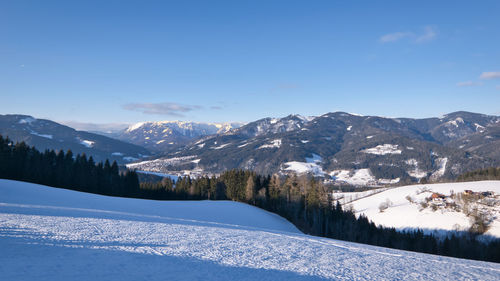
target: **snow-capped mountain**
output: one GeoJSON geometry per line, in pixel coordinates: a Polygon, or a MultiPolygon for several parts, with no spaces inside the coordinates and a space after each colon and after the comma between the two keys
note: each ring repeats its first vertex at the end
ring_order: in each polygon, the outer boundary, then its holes
{"type": "Polygon", "coordinates": [[[168,173],[217,173],[232,168],[252,169],[265,174],[270,173],[307,172],[330,179],[333,183],[341,185],[380,185],[419,181],[424,178],[434,181],[453,178],[466,171],[486,167],[500,165],[500,160],[496,155],[500,154],[500,117],[466,112],[455,112],[439,118],[416,119],[404,118],[388,118],[373,116],[363,116],[340,112],[335,112],[312,118],[291,115],[283,118],[265,118],[221,134],[207,136],[194,140],[188,145],[180,148],[176,151],[166,153],[154,161],[148,161],[128,166],[137,169],[168,173]]]}
{"type": "Polygon", "coordinates": [[[261,135],[274,134],[288,132],[300,129],[315,117],[304,117],[300,115],[290,115],[283,118],[266,118],[255,121],[246,125],[227,133],[232,134],[240,135],[248,137],[257,137],[261,135]]]}
{"type": "Polygon", "coordinates": [[[204,123],[196,122],[174,121],[162,121],[158,122],[142,122],[134,124],[116,135],[118,139],[142,146],[154,151],[167,151],[175,147],[186,144],[193,139],[208,135],[221,134],[226,132],[232,129],[240,127],[242,123],[204,123]]]}
{"type": "Polygon", "coordinates": [[[31,116],[23,115],[0,115],[0,136],[8,137],[15,142],[25,141],[29,146],[35,146],[38,150],[42,151],[46,149],[61,150],[65,151],[69,149],[75,154],[79,154],[84,153],[88,156],[92,156],[96,161],[103,161],[107,159],[121,163],[127,163],[132,161],[136,161],[151,154],[149,151],[142,147],[121,141],[97,134],[90,133],[83,131],[78,131],[71,128],[49,120],[41,119],[37,119],[31,116]]]}

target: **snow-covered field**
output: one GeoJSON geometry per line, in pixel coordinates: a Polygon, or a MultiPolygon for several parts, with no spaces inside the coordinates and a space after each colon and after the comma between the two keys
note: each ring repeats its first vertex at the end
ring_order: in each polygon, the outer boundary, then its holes
{"type": "Polygon", "coordinates": [[[389,249],[303,235],[292,225],[278,216],[241,203],[222,201],[208,201],[170,202],[107,197],[0,179],[0,280],[281,280],[500,280],[500,264],[458,259],[389,249]]]}
{"type": "Polygon", "coordinates": [[[126,164],[127,169],[135,170],[139,172],[147,173],[170,174],[174,174],[178,176],[185,176],[198,177],[204,175],[206,175],[201,168],[198,167],[198,163],[202,160],[198,158],[194,155],[186,156],[170,158],[161,158],[152,160],[148,160],[134,163],[126,164]],[[168,166],[173,165],[182,165],[185,164],[195,164],[194,168],[190,170],[170,171],[166,171],[168,166]]]}
{"type": "MultiPolygon", "coordinates": [[[[413,228],[419,228],[430,231],[437,230],[467,230],[471,224],[470,218],[462,211],[457,211],[452,208],[446,206],[450,199],[430,201],[428,208],[422,208],[420,202],[423,202],[434,193],[438,193],[446,196],[450,195],[452,190],[455,194],[462,194],[466,189],[475,192],[493,191],[496,195],[490,196],[490,200],[500,200],[500,181],[478,181],[476,182],[447,183],[403,186],[389,189],[369,196],[365,193],[352,193],[334,194],[338,197],[351,198],[362,197],[364,198],[349,203],[354,209],[357,214],[364,214],[377,225],[383,225],[400,229],[413,228]],[[381,213],[379,208],[381,203],[386,202],[388,199],[391,205],[381,213]],[[430,206],[435,203],[437,207],[434,211],[430,206]],[[412,203],[407,199],[412,199],[412,203]]],[[[497,206],[488,206],[477,203],[477,206],[489,212],[493,221],[489,229],[485,234],[493,236],[500,237],[500,208],[497,206]]]]}
{"type": "Polygon", "coordinates": [[[383,145],[379,145],[375,147],[363,150],[362,151],[362,152],[370,154],[382,155],[391,154],[401,154],[402,152],[399,148],[398,150],[398,145],[389,144],[385,144],[383,145]]]}
{"type": "Polygon", "coordinates": [[[362,186],[364,187],[369,186],[373,187],[380,186],[396,184],[400,181],[400,178],[390,179],[386,179],[380,178],[378,179],[374,176],[369,168],[362,168],[364,169],[348,170],[334,170],[328,173],[332,179],[327,181],[337,184],[342,183],[347,184],[355,186],[362,186]]]}

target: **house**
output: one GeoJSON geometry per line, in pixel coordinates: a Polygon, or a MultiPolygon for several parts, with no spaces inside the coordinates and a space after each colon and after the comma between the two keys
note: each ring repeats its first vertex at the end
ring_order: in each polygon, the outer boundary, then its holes
{"type": "Polygon", "coordinates": [[[434,193],[431,195],[431,199],[435,201],[440,201],[446,199],[446,196],[442,194],[438,193],[434,193]]]}
{"type": "Polygon", "coordinates": [[[472,195],[475,193],[471,190],[464,190],[464,194],[467,195],[472,195]]]}
{"type": "Polygon", "coordinates": [[[488,197],[493,195],[493,192],[489,191],[484,191],[486,192],[481,192],[481,195],[485,197],[488,197]]]}

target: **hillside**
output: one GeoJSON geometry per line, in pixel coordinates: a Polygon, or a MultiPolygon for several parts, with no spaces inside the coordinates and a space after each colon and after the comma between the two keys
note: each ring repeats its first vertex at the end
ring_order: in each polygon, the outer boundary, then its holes
{"type": "Polygon", "coordinates": [[[83,131],[78,131],[74,129],[49,120],[39,119],[24,115],[0,115],[0,136],[8,137],[15,142],[24,142],[30,146],[35,146],[38,150],[43,151],[46,149],[55,150],[72,150],[73,154],[80,154],[84,153],[88,156],[92,156],[94,160],[99,162],[107,159],[121,163],[126,163],[138,160],[151,154],[149,151],[142,147],[114,139],[104,136],[83,131]]]}
{"type": "Polygon", "coordinates": [[[333,184],[343,185],[378,186],[416,182],[424,178],[433,181],[452,179],[466,171],[499,165],[498,155],[500,148],[497,144],[500,139],[498,132],[500,125],[500,117],[466,112],[451,113],[439,118],[413,119],[355,115],[343,112],[335,112],[316,117],[305,117],[298,115],[292,115],[282,118],[264,118],[225,133],[202,137],[175,151],[167,151],[159,159],[128,165],[134,169],[171,174],[191,174],[216,173],[235,168],[250,169],[262,174],[298,172],[312,174],[330,179],[333,184]]]}
{"type": "Polygon", "coordinates": [[[452,230],[467,231],[471,226],[475,208],[481,213],[489,214],[486,218],[491,222],[489,229],[483,234],[500,238],[500,181],[478,181],[476,182],[448,183],[403,186],[389,189],[384,189],[379,192],[375,190],[365,192],[335,193],[333,197],[339,199],[342,204],[352,206],[357,214],[363,214],[376,224],[399,229],[410,229],[421,228],[429,232],[452,231],[452,230]],[[433,200],[426,200],[434,193],[444,195],[443,199],[437,198],[433,200]],[[381,212],[380,205],[390,200],[387,208],[381,212]],[[464,195],[464,190],[469,190],[476,194],[464,195]],[[487,196],[481,196],[480,192],[493,192],[487,196]]]}
{"type": "Polygon", "coordinates": [[[256,208],[241,203],[204,201],[192,202],[167,202],[107,197],[0,179],[0,275],[3,280],[19,280],[19,275],[28,280],[136,280],[145,278],[149,280],[320,280],[332,279],[353,280],[456,280],[467,279],[498,280],[500,273],[500,264],[452,258],[395,250],[303,235],[282,218],[256,208]]]}

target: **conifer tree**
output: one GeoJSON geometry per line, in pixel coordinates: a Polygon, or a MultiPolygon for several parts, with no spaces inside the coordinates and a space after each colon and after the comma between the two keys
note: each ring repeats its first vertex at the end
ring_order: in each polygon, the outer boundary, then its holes
{"type": "Polygon", "coordinates": [[[252,203],[256,202],[255,201],[255,180],[253,176],[251,174],[248,178],[246,185],[246,201],[252,203]]]}

